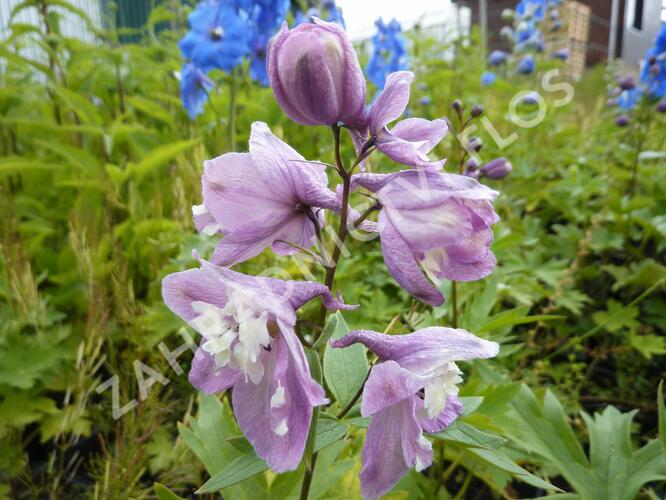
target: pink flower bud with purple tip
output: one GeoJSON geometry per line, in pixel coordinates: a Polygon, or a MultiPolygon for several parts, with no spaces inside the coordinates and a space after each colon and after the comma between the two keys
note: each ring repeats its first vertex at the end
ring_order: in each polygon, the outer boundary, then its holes
{"type": "Polygon", "coordinates": [[[284,23],[281,29],[271,41],[268,50],[268,76],[276,99],[285,113],[293,120],[304,125],[333,125],[339,122],[354,124],[363,114],[366,91],[366,83],[355,51],[347,34],[339,24],[326,22],[314,17],[314,24],[302,24],[291,30],[284,23]]]}
{"type": "Polygon", "coordinates": [[[510,162],[504,157],[500,157],[490,161],[486,164],[480,169],[481,175],[487,177],[491,179],[498,180],[503,178],[507,176],[512,170],[512,166],[510,162]]]}

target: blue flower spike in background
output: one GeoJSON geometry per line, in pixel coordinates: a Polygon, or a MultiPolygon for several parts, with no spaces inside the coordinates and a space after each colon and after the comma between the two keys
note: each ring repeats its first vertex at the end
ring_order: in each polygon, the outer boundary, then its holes
{"type": "Polygon", "coordinates": [[[372,38],[372,51],[370,59],[366,67],[366,73],[369,79],[376,85],[378,89],[383,89],[386,81],[387,76],[391,73],[408,69],[409,65],[407,53],[407,43],[400,24],[397,20],[393,19],[386,25],[381,17],[374,22],[378,31],[372,38]]]}

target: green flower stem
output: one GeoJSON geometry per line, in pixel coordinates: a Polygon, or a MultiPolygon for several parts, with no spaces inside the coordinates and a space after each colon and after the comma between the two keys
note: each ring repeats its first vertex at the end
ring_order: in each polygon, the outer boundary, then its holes
{"type": "MultiPolygon", "coordinates": [[[[340,149],[340,128],[336,125],[331,126],[333,134],[336,164],[336,168],[343,181],[342,204],[340,214],[340,221],[334,248],[329,265],[326,270],[325,285],[332,290],[339,260],[344,242],[349,232],[347,226],[348,208],[350,193],[351,175],[345,168],[341,158],[340,149]]],[[[314,450],[319,412],[319,407],[315,407],[313,413],[304,455],[305,465],[305,473],[301,487],[300,500],[308,500],[310,488],[317,459],[317,454],[314,450]]],[[[327,313],[327,308],[322,304],[317,325],[322,328],[316,335],[312,345],[314,345],[323,331],[327,313]]]]}
{"type": "Polygon", "coordinates": [[[236,114],[237,78],[237,70],[233,69],[231,73],[230,84],[229,118],[229,151],[236,151],[236,114]]]}

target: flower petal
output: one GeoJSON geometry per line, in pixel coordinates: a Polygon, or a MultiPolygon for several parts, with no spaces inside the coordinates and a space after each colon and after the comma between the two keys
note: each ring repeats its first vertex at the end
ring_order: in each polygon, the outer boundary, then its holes
{"type": "Polygon", "coordinates": [[[250,139],[250,152],[253,160],[262,174],[262,178],[268,182],[270,187],[274,181],[277,185],[288,184],[292,193],[291,201],[293,209],[298,202],[311,207],[328,208],[333,209],[339,207],[337,195],[327,188],[328,180],[325,171],[325,166],[315,162],[308,162],[290,146],[275,136],[264,122],[253,122],[250,139]]]}
{"type": "Polygon", "coordinates": [[[276,239],[281,239],[281,235],[285,227],[293,221],[296,216],[302,218],[302,223],[309,223],[303,215],[293,215],[280,212],[275,212],[246,226],[237,228],[221,240],[215,250],[211,259],[213,263],[223,266],[231,266],[250,259],[260,254],[264,249],[273,244],[276,239]]]}
{"type": "Polygon", "coordinates": [[[271,469],[278,473],[296,469],[301,460],[308,434],[314,405],[326,403],[322,387],[315,395],[312,384],[304,385],[304,377],[309,379],[309,373],[303,374],[301,361],[295,357],[288,343],[282,335],[278,335],[271,344],[271,351],[266,359],[264,375],[258,385],[242,379],[234,386],[233,393],[234,414],[243,433],[253,446],[258,455],[266,461],[271,469]]]}
{"type": "Polygon", "coordinates": [[[418,374],[425,375],[430,373],[434,369],[448,362],[495,357],[498,353],[500,347],[497,343],[480,338],[464,330],[441,327],[427,327],[405,335],[388,335],[368,330],[355,330],[350,332],[345,336],[330,343],[334,347],[344,347],[357,343],[361,343],[377,354],[381,360],[394,360],[401,366],[418,374]]]}
{"type": "Polygon", "coordinates": [[[361,413],[364,417],[373,415],[387,408],[413,396],[428,383],[428,379],[403,368],[397,362],[389,360],[378,364],[373,367],[365,384],[362,398],[361,413]]]}
{"type": "Polygon", "coordinates": [[[443,139],[448,130],[448,125],[446,121],[442,119],[437,119],[432,121],[420,118],[408,118],[397,123],[391,130],[391,134],[405,141],[413,143],[420,143],[417,149],[421,152],[427,154],[443,139]]]}
{"type": "Polygon", "coordinates": [[[198,348],[192,362],[192,366],[188,377],[191,384],[204,393],[209,394],[223,392],[241,380],[244,377],[240,371],[226,367],[218,368],[215,364],[214,356],[206,352],[202,348],[198,348]]]}
{"type": "Polygon", "coordinates": [[[365,499],[376,499],[391,489],[412,466],[417,466],[417,470],[421,470],[430,465],[432,461],[432,452],[431,445],[424,437],[415,412],[417,398],[413,397],[389,407],[373,416],[367,432],[362,454],[363,467],[360,474],[361,486],[361,491],[365,499]]]}
{"type": "Polygon", "coordinates": [[[434,306],[440,306],[444,301],[444,297],[425,277],[421,271],[413,252],[407,243],[391,224],[382,210],[379,216],[379,228],[383,255],[385,263],[389,271],[400,285],[408,292],[420,300],[434,306]]]}
{"type": "MultiPolygon", "coordinates": [[[[445,407],[437,417],[433,419],[429,419],[424,408],[423,413],[425,416],[421,419],[421,425],[424,431],[430,433],[440,432],[452,424],[458,417],[462,415],[463,407],[461,400],[456,396],[448,396],[445,407]]],[[[417,410],[417,414],[421,414],[421,408],[423,408],[423,402],[419,400],[417,410]]]]}
{"type": "Polygon", "coordinates": [[[223,309],[228,300],[228,295],[226,289],[217,276],[204,269],[192,269],[175,273],[165,276],[162,282],[162,293],[164,301],[168,307],[186,321],[190,321],[198,315],[191,306],[192,302],[199,301],[209,303],[223,309]]]}
{"type": "Polygon", "coordinates": [[[272,182],[270,178],[266,181],[262,179],[262,174],[248,153],[227,153],[204,163],[204,174],[202,178],[202,186],[204,205],[219,225],[221,232],[227,233],[236,229],[245,227],[253,222],[278,213],[286,215],[293,211],[293,191],[288,184],[272,182]],[[252,210],[248,210],[248,199],[252,199],[252,210]]]}
{"type": "Polygon", "coordinates": [[[369,122],[370,132],[372,136],[376,136],[381,133],[387,125],[401,116],[405,109],[409,101],[411,84],[414,78],[414,73],[407,71],[398,71],[390,74],[387,78],[385,86],[371,107],[369,114],[369,122]]]}

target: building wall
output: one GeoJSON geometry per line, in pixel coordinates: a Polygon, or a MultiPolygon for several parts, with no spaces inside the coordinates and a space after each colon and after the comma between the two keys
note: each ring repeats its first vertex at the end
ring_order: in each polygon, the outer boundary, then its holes
{"type": "MultiPolygon", "coordinates": [[[[11,34],[10,23],[27,24],[43,28],[42,18],[36,7],[32,6],[21,10],[12,18],[12,13],[15,7],[20,4],[23,0],[0,0],[0,39],[7,39],[11,34]]],[[[60,7],[49,7],[60,14],[59,25],[61,33],[67,37],[77,38],[89,42],[93,42],[95,38],[94,34],[89,30],[87,25],[80,17],[69,11],[60,7]]],[[[96,28],[102,28],[102,15],[99,0],[68,0],[71,5],[84,12],[96,28]]],[[[19,53],[23,56],[36,61],[46,61],[46,54],[35,43],[24,43],[19,49],[19,53]]]]}
{"type": "MultiPolygon", "coordinates": [[[[588,66],[605,61],[608,53],[612,0],[577,0],[582,3],[591,7],[591,13],[586,62],[588,66]]],[[[499,37],[499,31],[505,23],[501,18],[501,13],[504,8],[514,9],[519,0],[487,0],[488,12],[488,33],[489,51],[498,48],[505,50],[508,48],[506,42],[499,37]]],[[[622,40],[622,30],[626,0],[619,0],[619,16],[617,38],[616,54],[621,54],[622,40]]],[[[479,0],[458,0],[459,4],[472,8],[472,23],[479,24],[479,0]]],[[[662,0],[643,0],[647,3],[653,2],[657,3],[662,0]]]]}
{"type": "Polygon", "coordinates": [[[662,21],[661,22],[662,5],[660,0],[643,0],[642,23],[641,30],[634,26],[636,17],[641,14],[637,11],[642,3],[638,0],[626,0],[624,20],[624,36],[625,38],[622,51],[622,58],[625,63],[631,67],[638,68],[641,60],[644,59],[646,52],[653,44],[654,40],[660,29],[662,21]]]}

